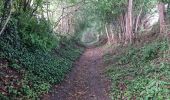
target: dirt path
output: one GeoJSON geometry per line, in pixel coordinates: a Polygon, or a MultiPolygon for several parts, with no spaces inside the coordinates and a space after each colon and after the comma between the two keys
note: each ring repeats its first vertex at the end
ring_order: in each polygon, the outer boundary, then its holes
{"type": "Polygon", "coordinates": [[[76,63],[75,66],[72,71],[68,76],[64,82],[57,86],[49,96],[44,96],[46,97],[42,100],[111,100],[108,94],[110,83],[106,77],[104,76],[104,72],[105,66],[104,68],[102,58],[104,51],[104,49],[100,47],[101,48],[96,48],[86,49],[86,51],[84,53],[76,63]]]}

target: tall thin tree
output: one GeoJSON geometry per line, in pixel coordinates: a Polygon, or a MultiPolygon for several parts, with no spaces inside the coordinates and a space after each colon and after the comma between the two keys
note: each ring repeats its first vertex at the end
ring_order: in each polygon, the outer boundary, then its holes
{"type": "Polygon", "coordinates": [[[160,1],[158,4],[159,18],[160,32],[161,33],[163,33],[165,29],[165,14],[164,16],[165,8],[165,4],[164,3],[160,1]]]}

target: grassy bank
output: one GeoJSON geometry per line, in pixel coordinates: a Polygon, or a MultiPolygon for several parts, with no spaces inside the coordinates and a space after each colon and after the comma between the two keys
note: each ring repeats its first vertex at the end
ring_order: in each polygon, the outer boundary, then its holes
{"type": "Polygon", "coordinates": [[[20,19],[20,18],[15,19],[11,19],[11,20],[4,33],[0,38],[0,100],[20,100],[18,99],[25,100],[36,100],[42,94],[48,92],[52,85],[57,84],[63,80],[65,76],[71,69],[76,59],[80,56],[83,51],[83,48],[77,46],[75,40],[64,37],[56,37],[55,34],[50,33],[50,27],[47,26],[48,24],[46,20],[41,20],[37,23],[38,19],[33,18],[29,20],[24,20],[28,17],[21,17],[21,21],[18,25],[16,21],[20,19]]]}
{"type": "Polygon", "coordinates": [[[123,99],[132,100],[132,99],[137,100],[169,100],[170,96],[170,87],[169,89],[170,83],[170,59],[169,44],[170,42],[166,39],[156,39],[158,40],[154,40],[150,43],[146,44],[142,46],[135,46],[121,47],[121,51],[122,50],[126,52],[116,55],[106,54],[105,58],[105,62],[106,64],[111,63],[108,65],[110,66],[107,72],[107,73],[110,77],[112,81],[112,87],[111,96],[113,100],[123,99]]]}

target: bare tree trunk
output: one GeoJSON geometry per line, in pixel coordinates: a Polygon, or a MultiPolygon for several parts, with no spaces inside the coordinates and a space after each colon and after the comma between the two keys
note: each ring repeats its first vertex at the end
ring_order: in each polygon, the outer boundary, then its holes
{"type": "Polygon", "coordinates": [[[113,29],[112,24],[109,25],[109,26],[112,37],[112,41],[114,38],[114,33],[112,27],[113,29]]]}
{"type": "Polygon", "coordinates": [[[120,27],[121,31],[120,32],[122,36],[120,37],[122,37],[120,41],[122,41],[123,42],[126,38],[126,18],[125,20],[126,14],[124,15],[125,14],[121,14],[120,17],[120,27]]]}
{"type": "Polygon", "coordinates": [[[127,11],[125,16],[126,20],[126,31],[125,35],[126,33],[125,40],[125,44],[127,44],[127,42],[133,43],[132,42],[132,36],[133,32],[132,34],[133,24],[132,16],[132,12],[133,6],[132,8],[133,4],[132,6],[133,2],[133,0],[129,0],[128,3],[128,13],[127,11]]]}
{"type": "Polygon", "coordinates": [[[165,26],[164,28],[165,24],[165,17],[164,13],[165,11],[165,7],[164,3],[160,2],[159,2],[158,6],[159,14],[159,19],[160,29],[160,33],[163,33],[165,29],[165,26]]]}
{"type": "Polygon", "coordinates": [[[136,19],[135,28],[135,33],[137,33],[139,25],[139,21],[141,13],[142,13],[142,8],[138,15],[136,19]]]}
{"type": "Polygon", "coordinates": [[[129,0],[128,9],[128,30],[129,40],[131,44],[132,42],[132,38],[133,32],[132,34],[133,26],[132,18],[132,14],[133,6],[132,8],[133,4],[133,0],[129,0]]]}
{"type": "Polygon", "coordinates": [[[48,21],[50,21],[49,14],[49,1],[47,0],[46,3],[47,16],[48,21]]]}
{"type": "Polygon", "coordinates": [[[140,17],[143,11],[144,1],[143,4],[139,13],[136,20],[135,29],[135,33],[137,33],[139,25],[140,17]]]}
{"type": "Polygon", "coordinates": [[[68,29],[67,33],[71,33],[70,28],[71,27],[70,24],[71,26],[70,21],[70,16],[68,19],[68,29]]]}
{"type": "Polygon", "coordinates": [[[5,22],[5,23],[0,31],[0,35],[3,33],[6,28],[7,25],[10,20],[12,12],[12,6],[13,0],[10,0],[10,12],[5,22]]]}
{"type": "Polygon", "coordinates": [[[109,33],[107,28],[107,24],[105,24],[105,29],[108,41],[109,46],[111,43],[109,33]]]}
{"type": "Polygon", "coordinates": [[[126,21],[125,25],[126,24],[125,28],[126,26],[125,39],[125,44],[127,44],[129,36],[128,37],[129,29],[128,23],[129,25],[128,17],[128,13],[126,11],[125,18],[125,23],[126,21]]]}

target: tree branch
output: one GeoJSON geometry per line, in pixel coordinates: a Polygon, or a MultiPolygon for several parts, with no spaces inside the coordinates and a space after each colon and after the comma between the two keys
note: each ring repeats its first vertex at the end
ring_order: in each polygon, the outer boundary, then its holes
{"type": "Polygon", "coordinates": [[[6,26],[8,23],[10,19],[12,11],[12,0],[10,1],[10,5],[11,7],[10,12],[3,27],[0,32],[0,35],[3,33],[6,27],[6,26]]]}

